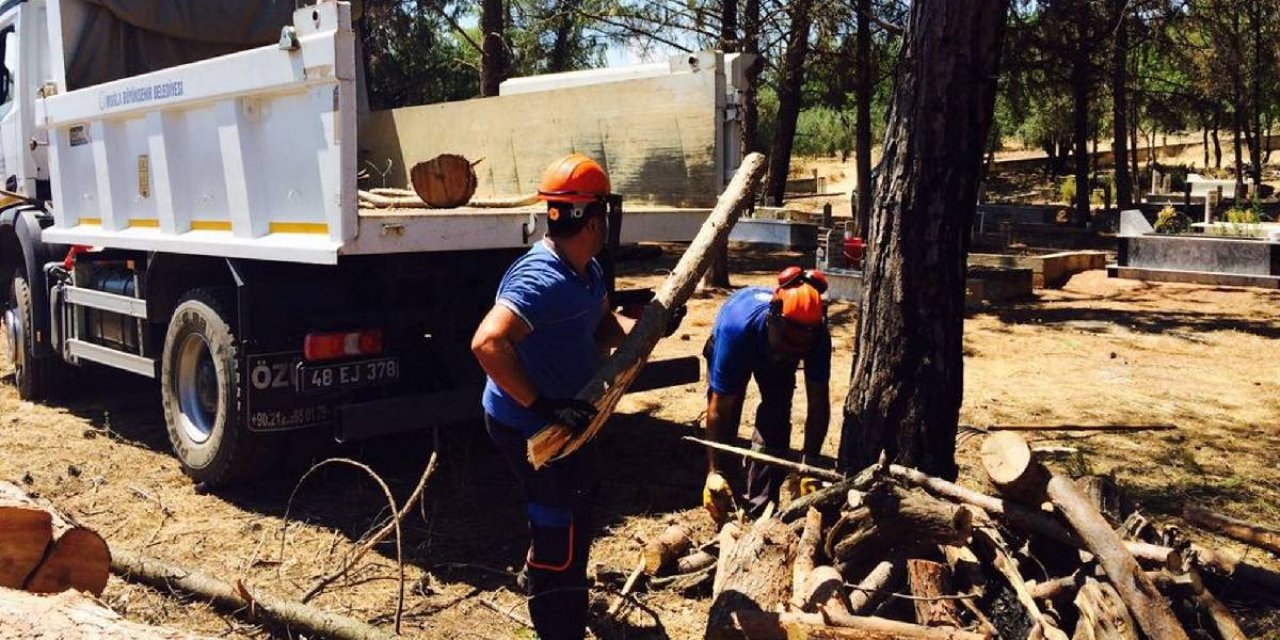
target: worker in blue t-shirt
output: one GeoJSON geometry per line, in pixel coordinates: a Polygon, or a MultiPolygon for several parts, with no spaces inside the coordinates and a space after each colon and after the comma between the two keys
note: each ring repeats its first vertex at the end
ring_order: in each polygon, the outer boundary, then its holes
{"type": "MultiPolygon", "coordinates": [[[[830,423],[829,387],[832,346],[822,294],[827,291],[827,280],[821,272],[792,267],[780,273],[778,288],[750,287],[734,293],[719,311],[704,351],[708,364],[709,390],[706,428],[709,439],[723,443],[736,435],[741,419],[743,399],[749,380],[754,377],[762,397],[755,416],[752,448],[776,455],[790,450],[792,400],[799,364],[804,364],[808,411],[805,425],[803,454],[807,462],[819,455],[830,423]]],[[[787,472],[776,467],[750,461],[747,466],[746,494],[748,515],[759,516],[769,502],[776,502],[787,472]]],[[[704,488],[704,505],[719,522],[725,517],[723,505],[733,497],[720,454],[708,448],[708,474],[704,488]]]]}
{"type": "MultiPolygon", "coordinates": [[[[607,239],[607,199],[611,190],[608,176],[596,161],[576,153],[553,163],[543,177],[538,196],[548,203],[548,234],[508,269],[499,286],[494,306],[477,329],[472,341],[473,352],[489,377],[482,398],[487,432],[513,471],[525,497],[531,541],[523,577],[530,596],[528,607],[537,635],[544,640],[581,640],[585,635],[589,598],[587,558],[592,539],[591,510],[596,484],[592,447],[588,445],[554,464],[535,470],[527,460],[527,440],[546,425],[559,423],[579,435],[598,414],[593,404],[574,399],[598,369],[601,351],[618,347],[635,322],[611,311],[603,271],[596,259],[607,239]]],[[[666,335],[673,333],[683,314],[677,311],[666,335]]]]}

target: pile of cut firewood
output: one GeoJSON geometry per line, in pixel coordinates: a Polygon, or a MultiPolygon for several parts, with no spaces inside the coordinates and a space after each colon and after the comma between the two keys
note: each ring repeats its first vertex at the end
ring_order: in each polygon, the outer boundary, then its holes
{"type": "Polygon", "coordinates": [[[1122,514],[1115,484],[1097,476],[1074,481],[1048,471],[1022,437],[1000,432],[983,443],[982,466],[1001,497],[980,493],[915,470],[883,463],[791,502],[787,507],[750,523],[725,523],[716,540],[695,549],[685,527],[673,526],[645,548],[643,562],[651,587],[705,575],[713,597],[705,637],[762,639],[849,638],[1163,639],[1196,637],[1235,640],[1247,637],[1211,590],[1232,587],[1260,598],[1280,599],[1280,573],[1230,557],[1224,552],[1194,546],[1174,527],[1157,528],[1139,513],[1122,514]]]}

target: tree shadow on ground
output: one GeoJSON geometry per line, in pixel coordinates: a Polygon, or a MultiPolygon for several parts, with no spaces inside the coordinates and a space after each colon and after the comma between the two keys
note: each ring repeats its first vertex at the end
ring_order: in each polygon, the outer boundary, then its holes
{"type": "Polygon", "coordinates": [[[1254,319],[1223,314],[1186,311],[1164,311],[1081,308],[1027,304],[992,307],[986,313],[993,314],[1006,325],[1074,326],[1088,330],[1091,324],[1097,332],[1104,332],[1102,324],[1137,332],[1151,334],[1203,333],[1221,331],[1235,331],[1272,339],[1280,338],[1280,324],[1264,319],[1254,319]]]}

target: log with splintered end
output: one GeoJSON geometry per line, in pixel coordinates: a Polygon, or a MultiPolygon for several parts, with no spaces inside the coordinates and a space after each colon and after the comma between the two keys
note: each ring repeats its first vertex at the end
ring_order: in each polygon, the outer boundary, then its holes
{"type": "Polygon", "coordinates": [[[68,591],[55,595],[38,595],[0,587],[0,628],[5,638],[56,638],[64,640],[198,640],[204,637],[177,630],[140,624],[128,621],[85,594],[77,591],[68,591]]]}
{"type": "Polygon", "coordinates": [[[578,394],[578,399],[592,403],[599,410],[597,416],[582,434],[575,436],[563,425],[548,425],[531,437],[528,446],[529,461],[535,469],[541,468],[553,460],[570,454],[591,440],[602,428],[664,334],[672,311],[688,300],[712,258],[712,248],[726,241],[731,230],[741,213],[747,206],[764,170],[765,160],[763,155],[754,153],[747,156],[714,209],[668,278],[662,284],[623,344],[605,362],[578,394]]]}
{"type": "Polygon", "coordinates": [[[742,610],[773,611],[784,607],[790,600],[792,581],[791,567],[795,557],[797,541],[795,534],[783,523],[774,518],[757,523],[744,533],[733,548],[723,568],[723,580],[708,613],[706,632],[706,638],[739,638],[734,628],[734,613],[742,610]]]}
{"type": "Polygon", "coordinates": [[[933,627],[940,626],[961,627],[960,608],[955,600],[943,598],[952,594],[951,576],[949,568],[945,564],[919,559],[909,559],[907,563],[909,582],[912,594],[918,598],[914,602],[917,623],[933,627]]]}
{"type": "Polygon", "coordinates": [[[810,571],[803,586],[802,610],[812,612],[821,612],[828,615],[850,615],[849,603],[845,593],[843,578],[835,568],[828,566],[819,566],[810,571]]]}
{"type": "Polygon", "coordinates": [[[1089,577],[1079,589],[1074,600],[1077,610],[1081,614],[1072,640],[1138,640],[1137,628],[1124,603],[1114,588],[1110,584],[1102,583],[1089,577]]]}
{"type": "Polygon", "coordinates": [[[650,575],[657,575],[664,570],[672,567],[682,555],[686,553],[692,545],[688,530],[680,525],[672,525],[656,538],[648,543],[643,551],[644,565],[644,572],[650,575]]]}
{"type": "Polygon", "coordinates": [[[1046,496],[1062,514],[1088,550],[1094,555],[1147,636],[1154,638],[1182,639],[1188,636],[1153,583],[1142,571],[1134,556],[1126,549],[1124,542],[1072,481],[1049,473],[1035,459],[1024,439],[1014,433],[995,434],[984,443],[982,458],[984,466],[996,487],[1018,499],[1038,505],[1046,496]],[[1041,485],[1041,477],[1047,477],[1043,492],[1038,496],[1034,490],[1041,485]]]}
{"type": "Polygon", "coordinates": [[[818,546],[821,538],[822,514],[815,508],[810,508],[806,516],[805,522],[797,548],[796,558],[793,564],[793,602],[796,606],[803,607],[806,593],[805,586],[815,565],[818,546]]]}
{"type": "Polygon", "coordinates": [[[724,582],[729,573],[729,564],[738,540],[742,534],[741,528],[736,524],[732,522],[724,524],[717,538],[719,549],[712,592],[713,598],[722,591],[724,582]]]}

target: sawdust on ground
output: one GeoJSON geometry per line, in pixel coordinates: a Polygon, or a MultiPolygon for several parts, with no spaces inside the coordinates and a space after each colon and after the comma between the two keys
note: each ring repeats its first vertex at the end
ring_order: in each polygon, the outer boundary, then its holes
{"type": "MultiPolygon", "coordinates": [[[[1094,272],[1076,276],[1064,290],[1040,292],[1035,300],[980,309],[967,320],[964,425],[1176,423],[1177,431],[1118,434],[1042,433],[1031,437],[1080,451],[1058,463],[1063,472],[1112,472],[1155,519],[1168,520],[1190,502],[1280,528],[1280,375],[1280,292],[1122,281],[1094,272]]],[[[388,510],[381,492],[365,476],[342,466],[322,469],[299,491],[284,525],[290,492],[309,461],[339,454],[366,462],[389,482],[398,500],[405,499],[429,458],[432,438],[424,433],[347,447],[298,446],[287,469],[250,486],[200,496],[169,453],[155,384],[95,368],[76,374],[76,394],[45,406],[19,401],[11,384],[0,385],[0,475],[50,499],[119,548],[128,548],[284,597],[297,597],[320,575],[338,565],[388,510]]],[[[525,542],[522,511],[513,483],[475,424],[441,433],[441,467],[421,508],[406,521],[403,552],[407,567],[404,633],[425,638],[531,638],[518,621],[526,612],[508,572],[522,561],[525,542]]],[[[600,443],[607,463],[598,517],[604,529],[593,549],[593,634],[605,638],[700,637],[709,598],[706,584],[640,593],[646,611],[632,608],[613,620],[605,614],[643,541],[676,520],[691,523],[703,541],[712,537],[711,524],[699,507],[704,454],[679,438],[696,432],[705,403],[702,385],[631,395],[600,443]]],[[[270,632],[213,612],[204,604],[113,579],[103,600],[127,618],[229,638],[267,638],[270,632]]],[[[387,543],[312,603],[390,628],[399,587],[394,546],[387,543]]],[[[851,358],[855,309],[835,304],[834,422],[825,450],[834,456],[851,358]]],[[[699,354],[724,292],[695,299],[681,332],[659,346],[658,357],[699,354]]],[[[735,285],[767,284],[780,266],[805,259],[793,254],[738,253],[733,263],[735,285]]],[[[669,249],[661,259],[623,264],[623,286],[656,286],[677,255],[669,249]]],[[[1263,612],[1244,610],[1251,631],[1276,633],[1280,626],[1263,612]]],[[[973,483],[975,437],[961,447],[967,482],[973,483]]],[[[1202,542],[1236,548],[1230,542],[1195,533],[1202,542]]],[[[798,393],[794,415],[802,424],[805,402],[798,393]]],[[[1259,551],[1249,558],[1269,562],[1259,551]]]]}

